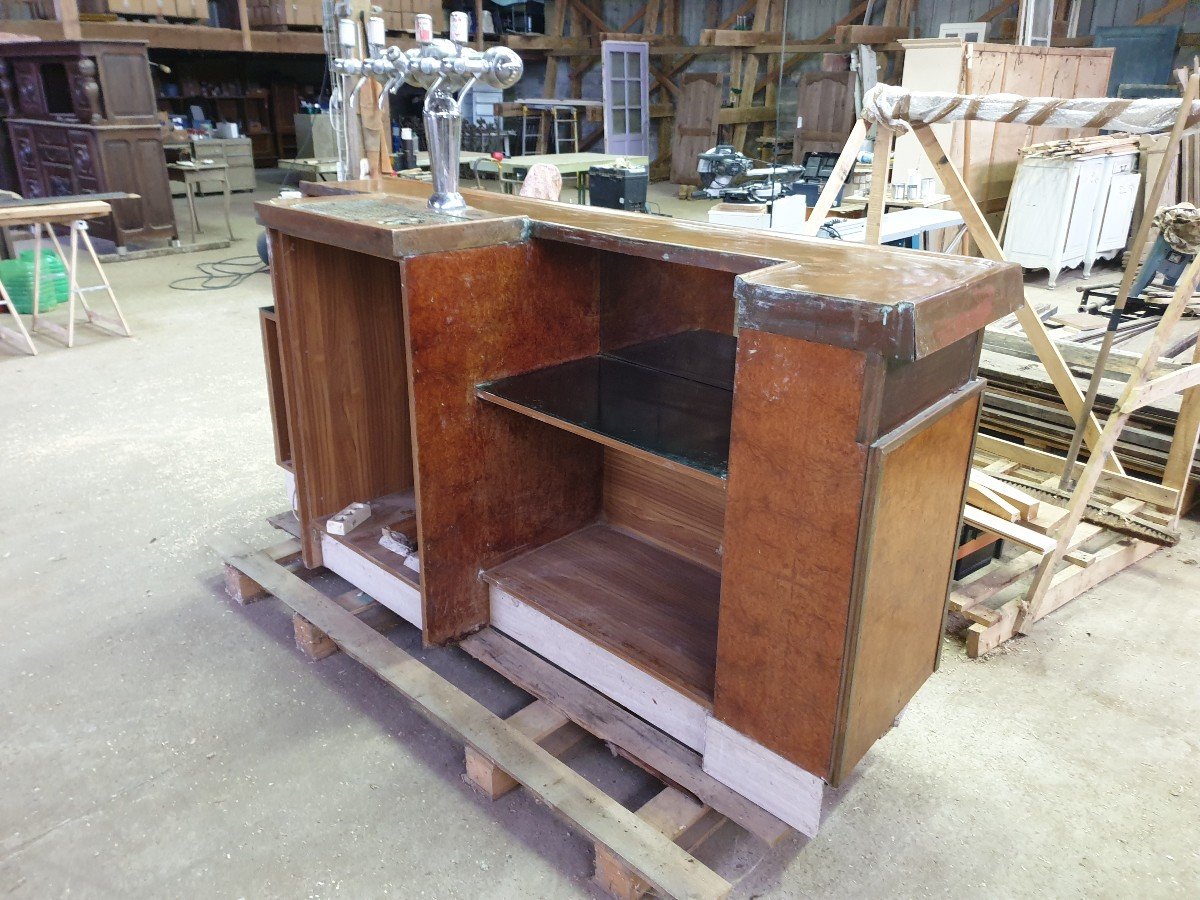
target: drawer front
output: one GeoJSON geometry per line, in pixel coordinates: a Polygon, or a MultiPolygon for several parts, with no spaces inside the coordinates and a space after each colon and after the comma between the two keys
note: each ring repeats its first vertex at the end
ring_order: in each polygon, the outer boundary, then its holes
{"type": "Polygon", "coordinates": [[[45,163],[56,164],[66,166],[70,166],[71,162],[71,153],[69,148],[65,146],[57,146],[42,144],[40,148],[42,158],[45,163]]]}
{"type": "Polygon", "coordinates": [[[99,174],[97,161],[98,155],[97,147],[92,134],[87,132],[73,132],[68,133],[70,152],[70,162],[81,180],[99,181],[99,174]]]}
{"type": "Polygon", "coordinates": [[[36,177],[40,177],[40,170],[38,162],[38,143],[33,128],[25,125],[10,124],[10,131],[13,141],[15,160],[20,171],[29,173],[36,177]]]}
{"type": "Polygon", "coordinates": [[[70,166],[49,162],[43,162],[43,170],[48,196],[68,196],[77,193],[72,170],[70,166]]]}

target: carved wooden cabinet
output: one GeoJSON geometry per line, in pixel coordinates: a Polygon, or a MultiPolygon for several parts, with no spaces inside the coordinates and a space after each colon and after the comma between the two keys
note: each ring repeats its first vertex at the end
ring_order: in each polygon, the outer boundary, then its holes
{"type": "Polygon", "coordinates": [[[17,191],[28,198],[122,191],[138,194],[139,200],[113,201],[113,216],[94,222],[92,231],[121,245],[169,240],[177,235],[145,41],[50,41],[0,45],[0,88],[12,154],[12,169],[17,191]]]}
{"type": "Polygon", "coordinates": [[[263,317],[279,458],[292,472],[306,563],[331,568],[418,626],[430,643],[446,643],[488,626],[523,644],[703,756],[705,771],[780,819],[811,835],[817,828],[823,785],[841,782],[935,668],[982,387],[975,374],[983,327],[1022,302],[1020,268],[986,261],[782,236],[466,191],[471,208],[457,217],[430,213],[420,184],[393,181],[309,187],[330,196],[258,204],[271,239],[275,310],[263,317]],[[377,514],[347,536],[328,534],[326,517],[359,500],[371,501],[377,514]],[[378,543],[382,525],[415,541],[419,572],[378,543]]]}

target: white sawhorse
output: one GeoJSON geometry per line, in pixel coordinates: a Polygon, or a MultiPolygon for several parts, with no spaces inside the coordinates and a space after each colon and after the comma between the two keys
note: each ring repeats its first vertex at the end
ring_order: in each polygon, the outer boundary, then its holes
{"type": "Polygon", "coordinates": [[[0,283],[0,304],[11,316],[16,326],[16,330],[0,324],[0,340],[19,350],[27,352],[31,355],[37,355],[37,350],[27,330],[6,289],[0,283]]]}
{"type": "Polygon", "coordinates": [[[43,332],[63,342],[68,348],[73,346],[76,321],[75,303],[77,298],[83,309],[88,323],[122,336],[133,336],[124,317],[110,283],[101,265],[89,235],[87,222],[81,218],[70,220],[70,256],[68,260],[50,221],[37,221],[32,224],[35,262],[32,330],[35,334],[43,332]],[[69,285],[68,316],[66,327],[46,319],[40,312],[40,304],[43,232],[48,236],[67,273],[69,285]],[[86,286],[79,285],[79,246],[82,242],[100,277],[100,283],[86,286]],[[115,318],[94,310],[87,300],[87,293],[106,292],[115,314],[115,318]]]}

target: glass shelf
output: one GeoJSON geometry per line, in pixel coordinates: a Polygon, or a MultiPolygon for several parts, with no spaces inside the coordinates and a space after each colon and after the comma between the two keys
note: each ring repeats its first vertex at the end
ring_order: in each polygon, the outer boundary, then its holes
{"type": "Polygon", "coordinates": [[[705,331],[690,331],[480,385],[476,393],[483,399],[619,449],[630,448],[721,481],[727,477],[732,405],[732,368],[736,337],[705,331]]]}

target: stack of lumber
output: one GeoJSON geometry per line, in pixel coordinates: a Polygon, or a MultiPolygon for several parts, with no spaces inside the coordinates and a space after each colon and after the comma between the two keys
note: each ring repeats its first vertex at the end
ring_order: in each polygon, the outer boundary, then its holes
{"type": "MultiPolygon", "coordinates": [[[[1064,456],[1073,438],[1073,423],[1057,391],[1026,338],[1020,334],[988,328],[980,361],[980,373],[988,380],[980,423],[981,431],[1064,456]]],[[[1117,444],[1116,455],[1129,473],[1158,480],[1162,475],[1180,406],[1180,397],[1176,394],[1137,411],[1117,444]]],[[[1102,380],[1096,403],[1096,413],[1103,422],[1112,410],[1139,355],[1114,348],[1109,361],[1109,377],[1102,380]]],[[[1086,345],[1056,341],[1082,392],[1086,389],[1096,356],[1096,348],[1086,345]]],[[[1200,461],[1192,467],[1192,479],[1200,483],[1200,461]]],[[[1183,364],[1163,361],[1163,368],[1181,368],[1183,364]]]]}
{"type": "Polygon", "coordinates": [[[1094,136],[1072,138],[1035,143],[1022,148],[1018,151],[1022,156],[1044,158],[1063,158],[1084,159],[1107,155],[1136,153],[1140,150],[1137,136],[1127,133],[1114,133],[1094,136]]]}

